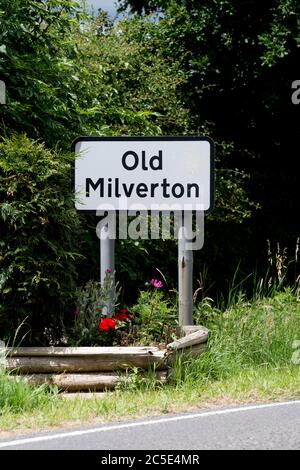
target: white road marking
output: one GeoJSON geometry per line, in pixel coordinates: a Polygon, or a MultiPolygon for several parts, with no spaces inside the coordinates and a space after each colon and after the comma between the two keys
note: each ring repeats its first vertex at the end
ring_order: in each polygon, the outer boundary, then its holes
{"type": "Polygon", "coordinates": [[[260,409],[273,408],[298,404],[300,406],[300,400],[291,401],[266,404],[243,406],[236,408],[231,408],[198,413],[165,418],[159,418],[151,420],[122,424],[104,426],[96,428],[53,434],[28,438],[18,439],[10,441],[0,442],[0,448],[11,447],[26,444],[39,442],[58,439],[63,439],[67,437],[74,437],[101,432],[105,432],[123,429],[127,429],[142,426],[148,426],[156,424],[180,421],[200,418],[204,417],[229,414],[247,411],[251,411],[260,409]]]}

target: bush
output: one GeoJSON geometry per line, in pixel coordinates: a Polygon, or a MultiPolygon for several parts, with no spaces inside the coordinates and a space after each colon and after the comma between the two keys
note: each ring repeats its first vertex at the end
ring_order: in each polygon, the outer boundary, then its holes
{"type": "Polygon", "coordinates": [[[114,331],[107,332],[108,334],[101,335],[99,328],[99,324],[102,319],[106,317],[113,317],[115,312],[107,312],[107,308],[110,298],[110,292],[114,293],[111,299],[116,306],[119,294],[118,287],[114,280],[115,274],[107,269],[106,277],[103,286],[99,283],[91,280],[84,286],[76,290],[76,307],[73,313],[74,319],[74,323],[68,334],[68,344],[78,346],[96,346],[109,345],[113,345],[109,343],[114,341],[114,331]]]}
{"type": "Polygon", "coordinates": [[[47,344],[60,341],[62,336],[62,320],[64,313],[70,310],[75,289],[76,273],[76,261],[79,257],[79,251],[81,229],[80,220],[74,208],[74,198],[70,190],[70,170],[71,156],[67,154],[58,154],[45,148],[41,143],[33,142],[23,135],[16,135],[9,139],[4,139],[0,144],[0,330],[0,338],[8,339],[22,322],[26,319],[22,328],[26,327],[29,332],[26,338],[26,343],[47,344]]]}
{"type": "Polygon", "coordinates": [[[137,303],[133,306],[131,310],[136,316],[136,322],[138,326],[138,342],[141,344],[149,344],[153,342],[166,343],[172,341],[176,331],[177,320],[176,319],[176,309],[174,305],[171,305],[169,301],[164,298],[164,293],[160,290],[152,286],[151,286],[148,291],[141,291],[137,303]]]}

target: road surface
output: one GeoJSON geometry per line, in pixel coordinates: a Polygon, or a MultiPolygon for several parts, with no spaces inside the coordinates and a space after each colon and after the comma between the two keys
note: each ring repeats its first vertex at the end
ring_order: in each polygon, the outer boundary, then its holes
{"type": "Polygon", "coordinates": [[[0,450],[8,449],[13,450],[29,449],[36,450],[169,450],[235,449],[300,449],[300,399],[299,401],[245,406],[234,408],[224,408],[186,414],[166,416],[99,426],[89,427],[73,430],[64,430],[57,432],[43,432],[38,434],[14,437],[10,439],[0,440],[0,450]]]}

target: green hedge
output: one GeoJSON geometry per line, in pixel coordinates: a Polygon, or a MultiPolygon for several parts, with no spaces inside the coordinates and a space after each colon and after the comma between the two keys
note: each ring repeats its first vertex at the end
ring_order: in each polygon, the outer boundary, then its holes
{"type": "Polygon", "coordinates": [[[71,155],[55,153],[46,149],[43,144],[32,141],[22,134],[0,141],[0,339],[12,338],[16,329],[23,322],[21,333],[28,332],[24,344],[44,344],[55,343],[61,340],[63,333],[63,319],[65,315],[71,316],[72,302],[76,281],[76,263],[80,258],[81,227],[79,218],[74,208],[74,199],[70,186],[70,171],[71,155]]]}

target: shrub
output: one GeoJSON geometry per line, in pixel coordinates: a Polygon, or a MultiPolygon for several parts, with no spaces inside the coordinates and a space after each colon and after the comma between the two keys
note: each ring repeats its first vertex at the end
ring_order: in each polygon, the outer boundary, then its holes
{"type": "Polygon", "coordinates": [[[173,339],[176,329],[175,327],[177,323],[176,318],[176,310],[174,306],[170,304],[169,300],[165,299],[163,291],[156,287],[153,283],[149,290],[140,292],[138,300],[135,306],[131,310],[136,316],[136,322],[138,326],[138,342],[141,344],[148,344],[152,342],[166,343],[173,339]]]}
{"type": "Polygon", "coordinates": [[[112,300],[115,305],[119,295],[118,288],[118,284],[115,285],[114,280],[115,274],[107,272],[103,286],[98,282],[90,280],[86,285],[76,290],[76,307],[73,313],[74,323],[68,334],[68,344],[78,346],[98,346],[105,345],[111,341],[112,344],[114,338],[111,331],[106,334],[101,334],[99,327],[99,322],[107,317],[113,317],[114,312],[109,312],[105,311],[107,307],[110,296],[110,291],[114,292],[112,300]]]}
{"type": "Polygon", "coordinates": [[[26,338],[26,343],[44,344],[55,343],[62,338],[62,319],[65,312],[70,310],[75,289],[76,273],[76,261],[79,257],[79,251],[81,227],[79,218],[74,208],[74,198],[70,190],[70,170],[71,156],[67,154],[58,154],[45,148],[43,144],[32,141],[23,135],[16,135],[9,139],[4,139],[0,144],[0,330],[0,337],[8,339],[24,320],[29,333],[26,338]]]}

